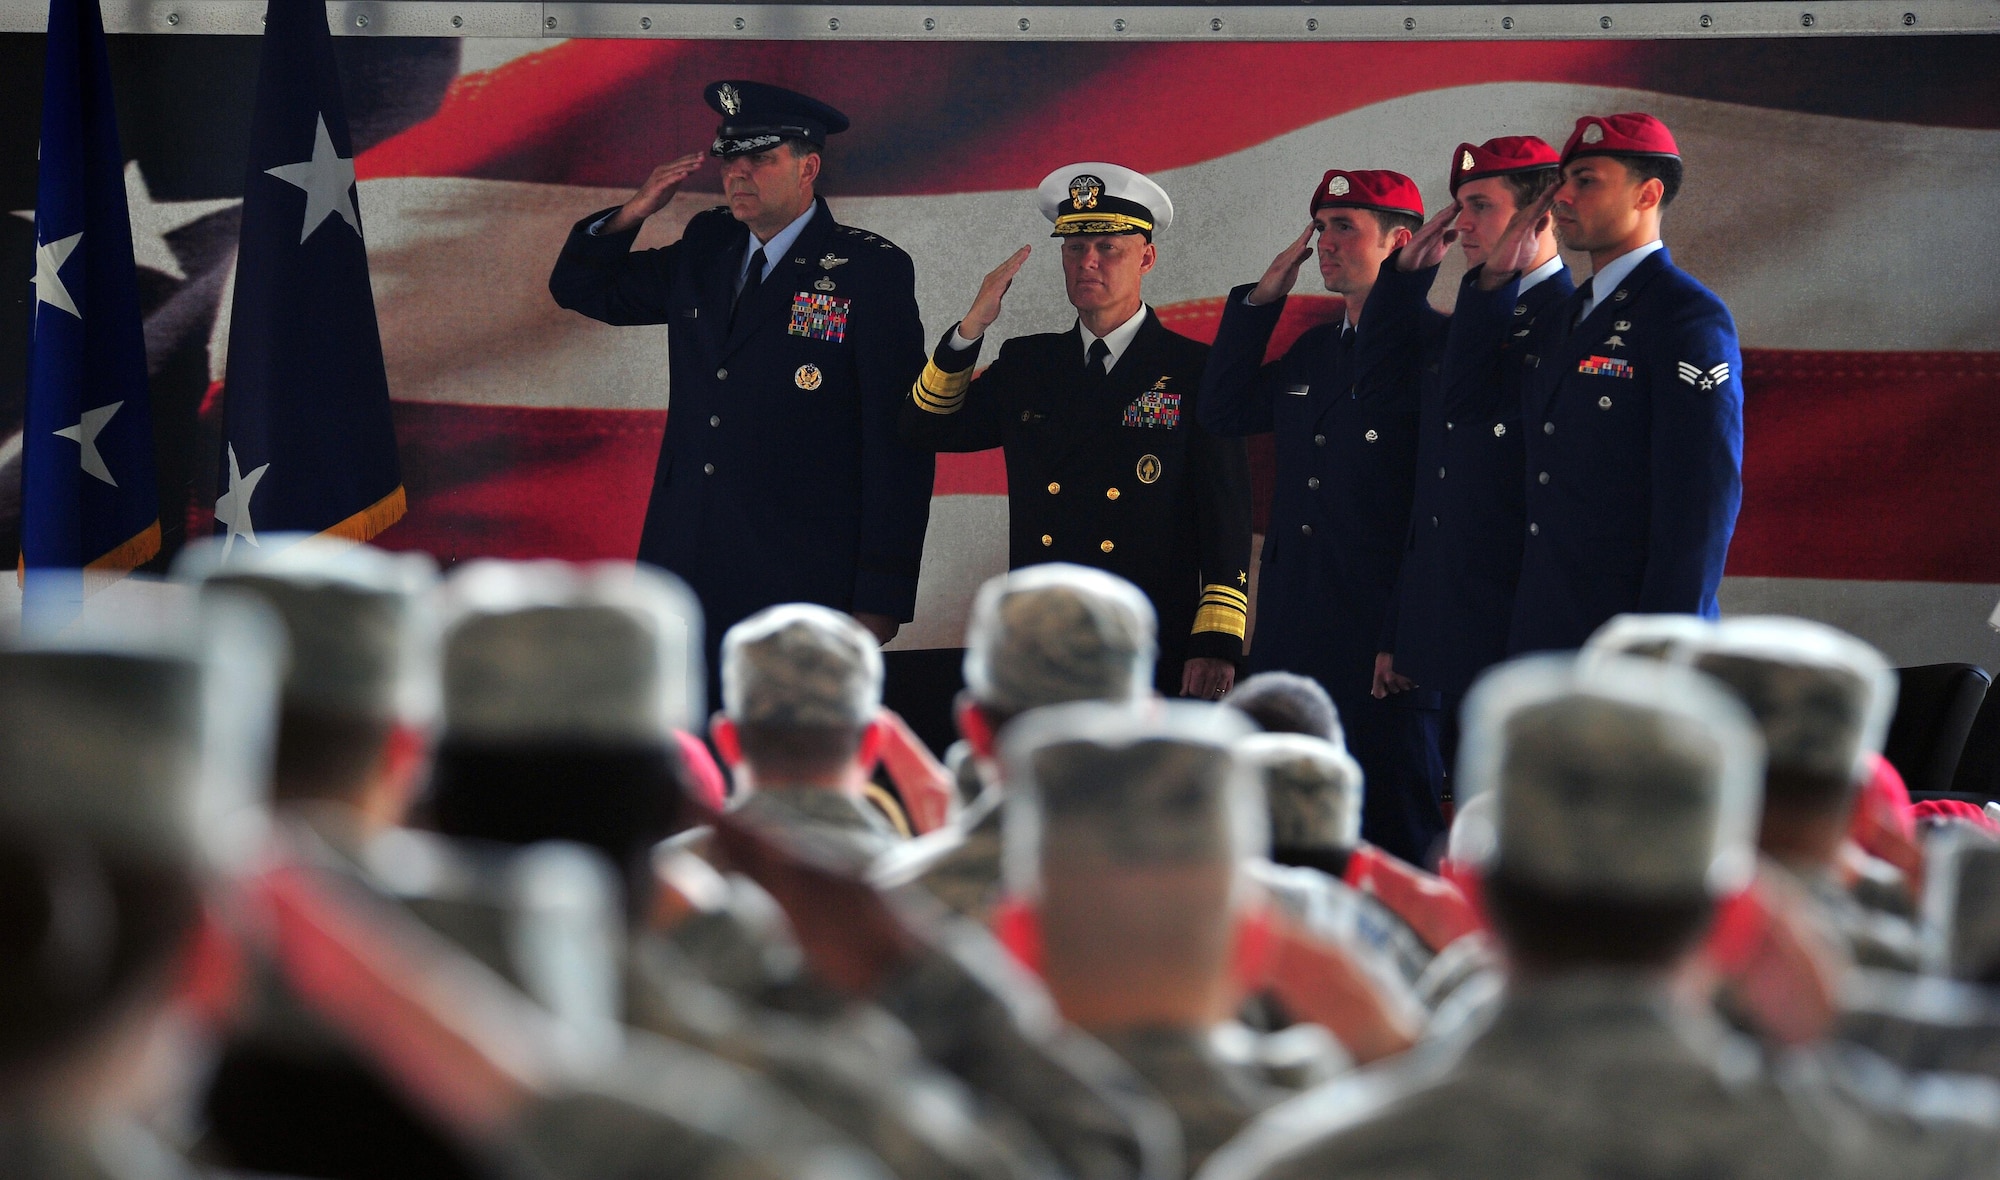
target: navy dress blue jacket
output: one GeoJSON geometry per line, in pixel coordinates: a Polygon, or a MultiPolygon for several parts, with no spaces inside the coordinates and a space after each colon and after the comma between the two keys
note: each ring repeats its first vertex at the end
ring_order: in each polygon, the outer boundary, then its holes
{"type": "Polygon", "coordinates": [[[736,282],[751,235],[722,207],[694,216],[677,244],[632,252],[637,231],[591,236],[595,213],[575,225],[549,279],[557,304],[610,324],[668,324],[671,405],[637,557],[682,576],[701,599],[708,625],[710,657],[726,627],[768,605],[798,601],[912,619],[935,466],[933,455],[903,445],[896,436],[899,406],[926,359],[911,260],[901,249],[871,233],[837,224],[822,198],[812,219],[731,321],[736,282]]]}
{"type": "Polygon", "coordinates": [[[1733,318],[1718,297],[1673,264],[1664,247],[1640,262],[1579,326],[1568,327],[1581,302],[1575,299],[1541,317],[1529,339],[1525,403],[1527,526],[1510,638],[1512,652],[1577,648],[1602,623],[1623,612],[1718,614],[1717,594],[1740,503],[1743,430],[1742,363],[1733,318]]]}
{"type": "MultiPolygon", "coordinates": [[[[1252,672],[1284,669],[1316,677],[1339,702],[1365,700],[1406,541],[1417,452],[1421,381],[1442,351],[1447,319],[1426,302],[1435,268],[1403,274],[1390,257],[1368,298],[1351,347],[1343,347],[1340,323],[1309,329],[1277,362],[1261,363],[1285,304],[1246,305],[1249,284],[1230,291],[1201,386],[1199,420],[1204,428],[1221,436],[1274,432],[1275,486],[1261,559],[1255,631],[1248,663],[1252,672]]],[[[1436,694],[1420,690],[1397,698],[1399,704],[1436,706],[1436,694]]]]}
{"type": "Polygon", "coordinates": [[[1545,309],[1558,315],[1575,288],[1564,268],[1520,294],[1517,281],[1488,292],[1479,290],[1477,268],[1462,279],[1437,379],[1426,382],[1409,548],[1404,558],[1387,650],[1394,651],[1396,671],[1450,699],[1462,696],[1481,671],[1505,658],[1520,567],[1524,514],[1525,435],[1521,427],[1523,348],[1545,309]]]}

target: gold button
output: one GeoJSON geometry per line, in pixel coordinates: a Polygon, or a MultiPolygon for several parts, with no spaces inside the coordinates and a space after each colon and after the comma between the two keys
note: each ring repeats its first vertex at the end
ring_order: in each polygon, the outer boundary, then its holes
{"type": "Polygon", "coordinates": [[[1057,482],[1050,482],[1047,486],[1048,493],[1053,495],[1060,493],[1060,484],[1057,482]]]}
{"type": "Polygon", "coordinates": [[[1045,534],[1041,538],[1041,543],[1046,547],[1052,545],[1052,536],[1045,534]]]}
{"type": "Polygon", "coordinates": [[[1104,540],[1100,546],[1103,553],[1111,553],[1115,547],[1113,542],[1109,540],[1104,540]]]}
{"type": "Polygon", "coordinates": [[[1117,500],[1121,494],[1118,488],[1113,487],[1108,489],[1106,493],[1107,498],[1111,500],[1117,500]]]}

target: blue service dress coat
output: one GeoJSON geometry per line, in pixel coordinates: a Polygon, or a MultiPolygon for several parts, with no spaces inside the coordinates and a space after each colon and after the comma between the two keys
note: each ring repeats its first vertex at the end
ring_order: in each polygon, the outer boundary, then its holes
{"type": "Polygon", "coordinates": [[[592,236],[587,229],[605,214],[592,214],[574,226],[550,277],[556,303],[611,325],[666,324],[669,332],[671,405],[637,557],[681,576],[699,596],[707,620],[711,661],[723,630],[765,606],[796,601],[912,619],[934,472],[934,457],[898,441],[897,409],[925,360],[910,257],[884,238],[836,223],[822,198],[810,222],[732,318],[731,309],[750,234],[723,206],[694,216],[677,244],[633,252],[636,231],[592,236]]]}
{"type": "Polygon", "coordinates": [[[1718,614],[1717,593],[1740,504],[1743,431],[1742,362],[1733,318],[1721,300],[1672,262],[1664,247],[1641,261],[1580,325],[1568,324],[1582,304],[1580,296],[1540,317],[1522,359],[1529,369],[1524,406],[1526,522],[1522,565],[1509,638],[1512,652],[1577,648],[1602,622],[1624,612],[1718,614]]]}
{"type": "Polygon", "coordinates": [[[903,438],[914,446],[939,452],[1004,448],[1009,490],[1010,569],[1055,560],[1091,566],[1125,577],[1148,595],[1158,616],[1157,687],[1167,695],[1179,695],[1184,660],[1197,656],[1242,661],[1252,517],[1247,448],[1242,439],[1213,436],[1197,422],[1198,392],[1208,346],[1171,332],[1151,309],[1108,375],[1091,375],[1078,329],[1010,338],[990,367],[974,378],[979,347],[952,350],[948,332],[902,407],[903,438]]]}
{"type": "Polygon", "coordinates": [[[1521,427],[1524,346],[1545,310],[1557,315],[1575,290],[1566,267],[1521,293],[1517,281],[1489,291],[1479,290],[1477,268],[1462,279],[1437,379],[1426,383],[1409,546],[1405,555],[1386,650],[1394,652],[1396,669],[1422,686],[1440,691],[1449,709],[1482,671],[1506,658],[1525,527],[1525,433],[1521,427]]]}

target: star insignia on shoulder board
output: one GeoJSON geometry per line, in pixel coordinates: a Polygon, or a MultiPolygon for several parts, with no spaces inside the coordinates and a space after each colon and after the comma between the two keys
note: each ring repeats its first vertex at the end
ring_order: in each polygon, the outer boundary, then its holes
{"type": "Polygon", "coordinates": [[[847,264],[850,260],[838,257],[831,252],[827,252],[819,261],[818,265],[824,270],[831,270],[841,265],[847,264]]]}
{"type": "Polygon", "coordinates": [[[1685,361],[1677,363],[1677,373],[1682,381],[1704,392],[1714,390],[1729,380],[1731,373],[1728,363],[1721,363],[1705,370],[1699,366],[1685,361]]]}
{"type": "Polygon", "coordinates": [[[1243,571],[1239,571],[1237,577],[1238,585],[1247,586],[1247,572],[1243,571]]]}

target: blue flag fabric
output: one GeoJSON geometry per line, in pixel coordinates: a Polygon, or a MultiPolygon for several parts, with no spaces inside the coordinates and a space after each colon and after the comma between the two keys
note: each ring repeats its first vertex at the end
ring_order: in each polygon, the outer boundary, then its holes
{"type": "Polygon", "coordinates": [[[258,531],[327,533],[365,542],[402,517],[405,505],[381,346],[367,267],[350,140],[324,4],[317,0],[269,0],[253,119],[224,385],[224,442],[214,517],[226,552],[239,543],[256,544],[258,531]]]}
{"type": "Polygon", "coordinates": [[[115,578],[154,557],[160,546],[156,467],[140,305],[105,37],[97,0],[52,0],[49,17],[37,202],[33,321],[24,423],[21,575],[24,589],[24,619],[31,625],[61,625],[80,608],[86,574],[115,578]]]}

